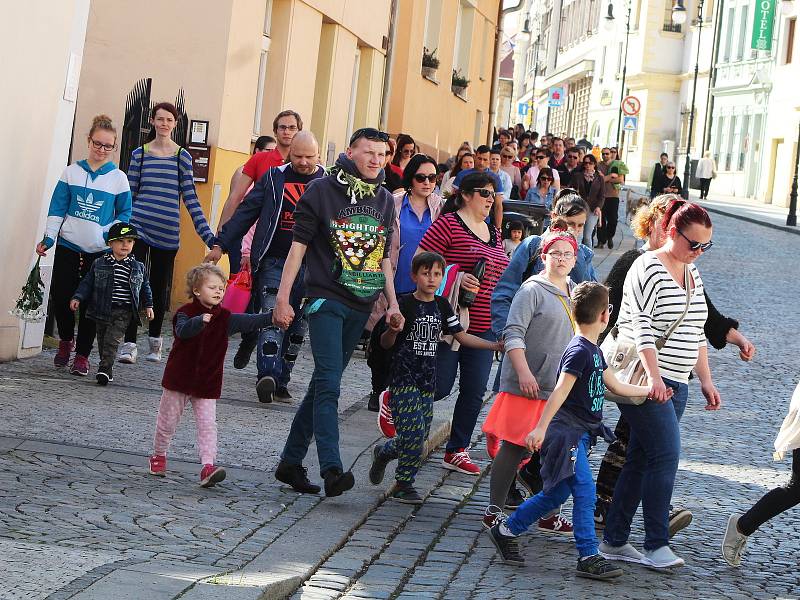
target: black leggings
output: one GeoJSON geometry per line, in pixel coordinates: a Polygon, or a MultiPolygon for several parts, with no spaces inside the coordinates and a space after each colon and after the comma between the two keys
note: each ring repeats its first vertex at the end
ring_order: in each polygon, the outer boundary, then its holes
{"type": "MultiPolygon", "coordinates": [[[[137,240],[134,246],[133,253],[137,260],[145,265],[153,295],[153,302],[154,318],[149,324],[149,336],[155,338],[161,337],[161,331],[168,301],[168,296],[171,285],[175,258],[178,250],[166,250],[153,247],[141,240],[137,240]]],[[[136,342],[138,324],[134,317],[128,327],[125,336],[125,342],[136,342]]]]}
{"type": "Polygon", "coordinates": [[[618,197],[607,197],[601,210],[603,222],[603,226],[598,228],[597,233],[598,242],[602,244],[614,238],[617,229],[620,200],[618,197]]]}
{"type": "Polygon", "coordinates": [[[616,440],[609,445],[602,460],[596,481],[597,499],[607,506],[611,503],[617,481],[626,460],[627,448],[630,437],[630,427],[624,417],[620,416],[614,432],[616,440]]]}
{"type": "MultiPolygon", "coordinates": [[[[69,304],[81,280],[88,272],[95,259],[99,258],[103,253],[82,253],[57,244],[55,252],[50,293],[52,298],[52,309],[56,322],[60,340],[69,341],[74,340],[75,318],[73,311],[69,308],[69,304]]],[[[89,298],[80,304],[79,321],[76,345],[76,353],[88,358],[92,348],[96,333],[95,321],[86,317],[89,298]]]]}
{"type": "Polygon", "coordinates": [[[788,509],[800,504],[800,449],[795,449],[793,453],[791,478],[787,484],[769,491],[749,510],[738,520],[738,528],[741,533],[748,536],[753,534],[762,524],[788,509]]]}

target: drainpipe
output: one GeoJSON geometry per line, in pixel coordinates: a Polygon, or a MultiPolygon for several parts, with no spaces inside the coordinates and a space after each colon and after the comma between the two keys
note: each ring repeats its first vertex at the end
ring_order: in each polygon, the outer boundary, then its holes
{"type": "Polygon", "coordinates": [[[495,46],[488,114],[488,122],[486,144],[491,146],[494,120],[496,113],[496,99],[498,94],[499,82],[500,54],[502,45],[502,26],[504,17],[506,14],[520,10],[523,4],[523,0],[519,0],[515,6],[507,8],[503,8],[504,0],[499,0],[498,12],[495,36],[495,46]]]}
{"type": "Polygon", "coordinates": [[[380,131],[386,131],[388,126],[388,111],[391,94],[391,89],[394,61],[394,48],[396,40],[399,9],[399,0],[391,0],[391,11],[385,62],[380,117],[380,131]]]}
{"type": "Polygon", "coordinates": [[[721,42],[721,34],[720,30],[724,7],[724,0],[717,0],[715,10],[715,20],[713,32],[713,38],[714,47],[712,57],[706,103],[706,110],[700,156],[702,156],[706,148],[710,146],[711,126],[714,104],[714,98],[712,91],[716,83],[717,75],[717,65],[721,42]]]}

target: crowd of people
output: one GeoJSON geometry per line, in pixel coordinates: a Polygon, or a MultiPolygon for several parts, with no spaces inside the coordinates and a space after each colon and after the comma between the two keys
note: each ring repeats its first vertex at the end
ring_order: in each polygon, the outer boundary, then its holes
{"type": "MultiPolygon", "coordinates": [[[[41,256],[56,245],[51,302],[60,341],[54,365],[86,376],[95,336],[100,358],[95,380],[102,386],[112,383],[114,362],[135,363],[142,309],[148,320],[148,360],[161,361],[168,288],[180,239],[179,202],[185,203],[197,233],[209,249],[204,262],[186,273],[186,303],[172,314],[173,341],[165,367],[149,472],[165,476],[168,448],[187,404],[192,404],[201,465],[200,484],[210,488],[226,478],[217,464],[216,400],[220,397],[229,336],[242,334],[233,367],[243,369],[257,350],[256,394],[261,403],[292,401],[287,385],[302,345],[308,336],[315,369],[288,433],[274,477],[300,493],[320,493],[303,463],[314,439],[325,496],[337,497],[356,485],[352,472],[344,469],[339,448],[338,404],[343,373],[359,340],[368,337],[372,390],[368,404],[388,441],[374,446],[368,480],[378,486],[396,459],[392,499],[416,505],[426,501],[414,485],[431,423],[434,402],[451,394],[458,376],[459,385],[442,467],[469,475],[481,473],[469,453],[497,352],[501,355],[491,409],[481,426],[492,462],[489,502],[481,521],[505,563],[525,564],[516,539],[535,522],[541,531],[574,536],[579,556],[577,575],[607,580],[622,575],[618,560],[669,570],[685,563],[670,547],[670,539],[692,522],[692,512],[671,504],[681,447],[679,424],[688,400],[690,377],[697,377],[708,410],[719,410],[722,402],[709,366],[707,346],[737,345],[742,360],[750,362],[756,351],[735,320],[721,315],[710,300],[695,262],[713,246],[711,218],[704,209],[677,196],[683,185],[665,154],[654,169],[652,200],[637,211],[632,228],[643,245],[620,256],[604,284],[597,282],[592,249],[614,246],[621,188],[629,171],[614,149],[518,128],[500,131],[495,146],[465,144],[444,164],[419,151],[414,138],[367,127],[355,131],[333,166],[319,165],[319,143],[296,112],[285,109],[273,120],[274,137],[259,137],[249,160],[235,173],[216,233],[210,228],[193,188],[191,156],[170,138],[179,114],[170,103],[153,107],[151,139],[133,152],[127,175],[108,159],[118,143],[115,127],[106,115],[95,117],[87,137],[88,158],[67,166],[53,193],[44,237],[35,249],[41,256]],[[547,213],[546,230],[526,237],[521,222],[503,222],[503,199],[539,204],[547,213]],[[216,264],[227,253],[231,279],[246,271],[254,284],[245,313],[233,313],[222,305],[229,279],[216,264]],[[635,381],[612,368],[622,347],[639,362],[644,375],[635,381]],[[599,436],[610,443],[595,484],[587,456],[599,436]],[[645,533],[642,552],[629,543],[631,523],[641,504],[645,533]],[[613,432],[602,423],[605,399],[617,400],[622,415],[613,432]],[[571,522],[560,510],[569,495],[575,500],[571,522]],[[76,341],[74,313],[80,314],[76,341]]],[[[772,492],[744,516],[732,516],[723,543],[724,560],[738,566],[748,537],[766,520],[800,501],[800,425],[788,417],[775,449],[795,452],[791,485],[772,492]]]]}

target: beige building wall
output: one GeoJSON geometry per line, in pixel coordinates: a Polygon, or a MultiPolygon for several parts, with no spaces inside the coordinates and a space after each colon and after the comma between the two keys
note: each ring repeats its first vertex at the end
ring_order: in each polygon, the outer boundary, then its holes
{"type": "MultiPolygon", "coordinates": [[[[0,128],[6,140],[16,140],[0,146],[0,208],[4,217],[0,220],[0,251],[3,257],[3,285],[0,291],[0,362],[36,354],[41,348],[44,324],[25,324],[7,313],[13,307],[35,259],[34,245],[42,238],[51,193],[66,164],[72,130],[75,98],[89,10],[89,0],[30,0],[5,7],[0,25],[0,53],[6,58],[0,67],[0,74],[5,84],[3,91],[3,109],[0,113],[0,128]],[[46,40],[45,45],[31,40],[46,40]]],[[[42,262],[43,277],[49,288],[53,251],[42,262]]],[[[85,143],[86,130],[79,128],[82,147],[85,143]]]]}
{"type": "Polygon", "coordinates": [[[409,133],[425,152],[442,159],[454,154],[465,139],[477,144],[485,143],[490,126],[488,120],[495,37],[500,0],[417,0],[400,3],[390,100],[388,111],[388,128],[391,134],[409,133]],[[435,77],[430,80],[421,74],[423,46],[435,51],[440,63],[435,77]],[[451,89],[451,76],[454,68],[460,68],[470,81],[464,97],[457,96],[451,89]]]}

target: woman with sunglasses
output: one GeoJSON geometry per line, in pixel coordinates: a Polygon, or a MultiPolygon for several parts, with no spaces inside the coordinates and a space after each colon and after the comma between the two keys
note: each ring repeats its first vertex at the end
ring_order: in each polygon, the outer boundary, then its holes
{"type": "MultiPolygon", "coordinates": [[[[548,215],[552,210],[553,204],[553,200],[557,191],[556,187],[553,185],[554,179],[554,170],[548,167],[542,167],[538,173],[536,181],[536,186],[529,189],[525,197],[525,201],[533,204],[540,205],[545,207],[548,215]]],[[[549,222],[549,216],[546,220],[545,227],[549,222]]]]}
{"type": "Polygon", "coordinates": [[[679,424],[687,403],[689,375],[694,369],[706,401],[706,410],[718,410],[721,406],[721,398],[713,382],[709,365],[704,327],[708,314],[702,278],[693,262],[712,246],[712,223],[706,210],[696,204],[673,200],[667,209],[662,224],[667,242],[658,250],[645,253],[634,262],[625,280],[622,301],[613,336],[634,342],[646,373],[649,392],[647,400],[639,405],[620,404],[619,409],[631,428],[625,464],[622,468],[608,513],[600,552],[608,559],[642,563],[657,570],[684,566],[684,561],[669,547],[669,511],[678,465],[681,444],[679,424]],[[642,554],[629,543],[631,522],[641,503],[645,534],[642,554]],[[662,348],[657,349],[656,343],[675,323],[679,323],[662,348]],[[687,299],[688,311],[683,315],[687,299]]]}
{"type": "Polygon", "coordinates": [[[510,176],[512,183],[512,187],[510,195],[510,199],[519,199],[521,186],[521,176],[520,169],[513,164],[516,154],[514,150],[516,146],[516,142],[512,142],[502,149],[500,154],[501,160],[500,169],[510,176]]]}
{"type": "MultiPolygon", "coordinates": [[[[642,248],[629,250],[619,257],[609,273],[605,283],[609,289],[609,300],[612,306],[609,323],[605,335],[616,323],[623,296],[623,285],[628,272],[635,261],[647,251],[655,251],[662,247],[666,240],[666,234],[662,225],[664,216],[672,201],[684,202],[680,197],[670,194],[658,196],[637,211],[631,225],[635,237],[645,242],[642,248]]],[[[620,417],[615,428],[616,441],[609,445],[602,460],[597,479],[597,496],[595,520],[599,528],[604,526],[608,510],[620,472],[624,464],[630,435],[630,428],[624,417],[620,417]]],[[[755,346],[738,330],[739,322],[723,315],[717,310],[704,290],[708,313],[704,328],[706,338],[713,348],[721,350],[729,343],[739,347],[741,361],[751,361],[755,353],[755,346]]],[[[676,507],[669,511],[669,538],[690,524],[693,516],[688,510],[676,507]]]]}
{"type": "MultiPolygon", "coordinates": [[[[395,212],[395,220],[389,255],[395,275],[394,282],[396,296],[414,292],[416,287],[411,277],[411,263],[421,239],[434,221],[439,217],[443,202],[442,198],[434,193],[437,175],[437,164],[432,157],[417,153],[409,162],[405,169],[402,184],[403,189],[394,194],[395,212]]],[[[372,391],[369,401],[369,409],[378,410],[378,395],[387,387],[389,374],[384,369],[372,368],[372,391]]],[[[388,303],[382,293],[373,307],[367,329],[371,331],[378,320],[385,314],[388,303]]]]}
{"type": "Polygon", "coordinates": [[[117,222],[129,222],[131,214],[131,195],[127,177],[110,159],[117,143],[117,131],[108,115],[98,115],[93,120],[87,139],[88,158],[72,164],[65,168],[53,192],[48,213],[44,237],[36,247],[36,252],[42,257],[54,244],[56,245],[51,286],[52,306],[60,341],[54,364],[57,368],[67,366],[73,348],[76,353],[70,369],[71,374],[85,376],[89,370],[88,357],[91,351],[96,332],[94,320],[86,317],[87,303],[81,303],[77,337],[75,342],[75,315],[68,305],[82,278],[88,273],[94,261],[109,249],[104,238],[111,225],[117,222]]]}
{"type": "Polygon", "coordinates": [[[582,243],[591,249],[593,232],[601,217],[604,200],[603,188],[604,178],[597,170],[597,158],[591,154],[585,154],[582,159],[582,168],[574,170],[571,175],[569,186],[576,190],[589,206],[590,211],[587,215],[587,220],[584,229],[582,243]]]}
{"type": "MultiPolygon", "coordinates": [[[[521,194],[527,194],[528,190],[537,186],[538,177],[541,170],[545,168],[549,168],[549,162],[552,152],[546,148],[540,148],[532,151],[532,155],[535,159],[531,164],[527,171],[525,179],[523,177],[521,194]]],[[[556,169],[551,169],[553,180],[552,185],[558,190],[561,186],[559,173],[556,169]]]]}
{"type": "MultiPolygon", "coordinates": [[[[458,193],[450,198],[442,211],[442,216],[434,222],[420,241],[419,250],[437,252],[460,274],[462,290],[476,293],[475,300],[469,308],[467,332],[490,341],[497,341],[491,326],[490,299],[500,275],[508,264],[508,259],[504,251],[500,229],[485,222],[493,208],[495,192],[495,179],[489,172],[476,172],[463,177],[458,193]],[[471,274],[481,260],[485,265],[484,278],[480,280],[471,274]]],[[[479,415],[493,360],[493,351],[462,347],[454,351],[447,343],[440,343],[437,355],[437,385],[434,399],[438,400],[450,394],[458,371],[460,370],[459,391],[453,414],[450,438],[447,443],[443,466],[448,469],[477,476],[481,469],[471,461],[467,449],[479,415]]]]}
{"type": "Polygon", "coordinates": [[[682,190],[682,183],[680,177],[677,176],[675,163],[669,161],[664,168],[664,172],[660,178],[660,182],[662,189],[657,191],[660,194],[680,194],[682,190]]]}
{"type": "Polygon", "coordinates": [[[454,191],[454,187],[453,185],[457,175],[462,171],[474,169],[475,165],[473,153],[468,152],[464,152],[452,170],[445,174],[444,182],[441,189],[444,197],[448,197],[452,195],[454,191]]]}
{"type": "Polygon", "coordinates": [[[397,137],[395,154],[392,163],[400,169],[404,170],[413,155],[415,154],[416,144],[413,138],[409,135],[400,133],[397,137]]]}

